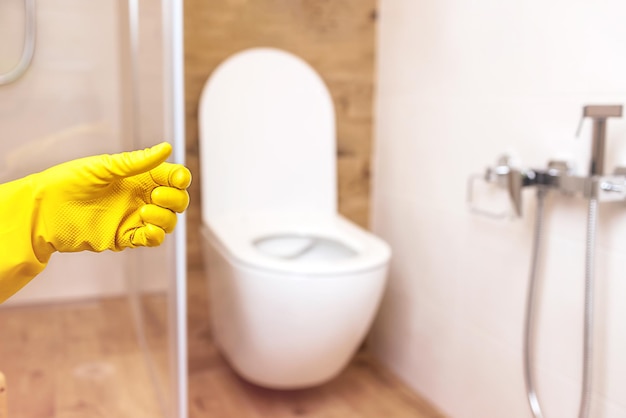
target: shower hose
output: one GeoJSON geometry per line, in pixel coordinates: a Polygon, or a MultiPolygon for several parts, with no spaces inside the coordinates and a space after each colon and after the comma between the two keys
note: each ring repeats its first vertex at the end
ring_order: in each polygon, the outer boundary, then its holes
{"type": "MultiPolygon", "coordinates": [[[[585,291],[584,314],[583,359],[582,387],[578,418],[588,418],[590,409],[593,342],[593,294],[595,241],[597,218],[597,209],[598,203],[597,199],[592,198],[589,202],[588,212],[585,263],[585,291]]],[[[528,401],[534,418],[544,418],[535,388],[534,361],[531,349],[534,345],[533,328],[536,304],[535,298],[540,249],[542,243],[544,202],[547,191],[545,187],[539,187],[537,193],[537,205],[531,266],[527,299],[524,342],[524,374],[528,401]]]]}

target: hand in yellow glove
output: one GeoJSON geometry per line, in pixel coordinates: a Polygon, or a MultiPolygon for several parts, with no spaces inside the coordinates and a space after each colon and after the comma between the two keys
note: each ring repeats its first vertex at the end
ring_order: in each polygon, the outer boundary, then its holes
{"type": "Polygon", "coordinates": [[[44,268],[53,252],[99,251],[110,250],[117,251],[138,246],[155,246],[162,243],[166,234],[172,231],[176,224],[176,212],[184,212],[189,202],[187,189],[191,181],[191,173],[183,166],[165,162],[171,151],[170,144],[162,143],[149,149],[110,155],[101,155],[74,160],[12,182],[0,185],[0,303],[20,289],[44,268]]]}

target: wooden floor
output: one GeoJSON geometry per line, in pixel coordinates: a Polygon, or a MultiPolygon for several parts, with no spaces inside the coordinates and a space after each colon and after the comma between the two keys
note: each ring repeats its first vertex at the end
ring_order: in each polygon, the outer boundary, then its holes
{"type": "MultiPolygon", "coordinates": [[[[129,307],[125,299],[109,299],[84,303],[53,306],[1,309],[0,314],[0,368],[6,375],[8,383],[9,418],[90,418],[94,417],[137,418],[154,418],[162,416],[157,394],[133,329],[129,307]]],[[[208,323],[207,291],[201,271],[189,274],[189,400],[190,418],[212,417],[221,418],[300,417],[323,418],[439,418],[444,417],[414,394],[375,362],[363,349],[339,377],[321,387],[294,391],[277,391],[260,388],[241,380],[225,362],[213,343],[208,323]]],[[[150,325],[158,327],[161,322],[158,318],[150,325]]]]}
{"type": "Polygon", "coordinates": [[[125,299],[108,299],[77,304],[29,307],[13,307],[0,310],[0,368],[6,376],[9,413],[10,418],[93,418],[97,417],[136,418],[154,418],[160,416],[160,409],[142,353],[139,348],[130,315],[128,304],[125,299]]]}
{"type": "Polygon", "coordinates": [[[329,418],[428,418],[443,417],[381,369],[367,355],[358,355],[352,363],[338,378],[318,388],[294,391],[277,391],[260,388],[244,381],[235,375],[233,371],[222,363],[199,373],[193,373],[190,378],[190,418],[211,417],[224,417],[259,418],[264,417],[281,418],[294,417],[329,418]]]}

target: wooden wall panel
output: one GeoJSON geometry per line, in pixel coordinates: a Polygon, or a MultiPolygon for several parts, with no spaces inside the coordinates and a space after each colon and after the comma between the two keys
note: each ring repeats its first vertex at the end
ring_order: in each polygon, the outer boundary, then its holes
{"type": "Polygon", "coordinates": [[[374,64],[376,13],[376,0],[185,0],[185,40],[187,143],[188,164],[196,176],[190,191],[192,201],[189,211],[189,265],[191,269],[201,266],[198,237],[198,227],[200,223],[200,183],[198,164],[198,130],[197,116],[199,96],[206,80],[219,63],[237,51],[252,47],[265,46],[281,48],[300,56],[318,71],[328,86],[334,101],[337,120],[338,191],[340,212],[358,224],[367,227],[369,211],[370,169],[372,128],[374,64]]]}

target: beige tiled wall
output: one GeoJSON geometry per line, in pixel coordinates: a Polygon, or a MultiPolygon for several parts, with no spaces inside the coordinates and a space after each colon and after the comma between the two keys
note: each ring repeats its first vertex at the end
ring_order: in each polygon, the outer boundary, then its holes
{"type": "MultiPolygon", "coordinates": [[[[65,0],[37,1],[37,43],[32,65],[24,76],[13,84],[0,87],[0,181],[12,180],[74,158],[105,152],[117,152],[123,148],[120,105],[121,90],[119,84],[120,65],[117,2],[103,1],[86,2],[65,0]]],[[[27,303],[98,296],[121,292],[124,287],[122,254],[105,253],[101,254],[81,253],[72,255],[55,254],[44,272],[7,303],[27,303]]],[[[6,71],[14,66],[21,50],[23,28],[23,2],[10,0],[0,3],[0,71],[6,71]]]]}
{"type": "MultiPolygon", "coordinates": [[[[26,74],[14,84],[0,86],[0,124],[2,131],[0,154],[4,167],[0,167],[0,178],[4,180],[15,178],[58,162],[95,152],[117,150],[120,146],[120,115],[118,103],[120,93],[118,85],[119,67],[116,3],[96,1],[86,8],[82,2],[57,1],[37,2],[36,49],[32,64],[26,74]]],[[[22,44],[23,20],[23,2],[11,0],[0,5],[0,27],[3,35],[0,42],[0,71],[6,71],[17,63],[22,44]]]]}
{"type": "MultiPolygon", "coordinates": [[[[0,181],[9,181],[74,158],[103,153],[109,153],[152,145],[164,139],[163,72],[160,2],[141,2],[139,10],[138,50],[133,52],[129,38],[126,0],[106,1],[51,0],[37,2],[36,13],[37,44],[32,65],[24,76],[12,84],[0,87],[0,181]],[[139,75],[135,79],[130,73],[131,56],[134,52],[139,75]]],[[[28,303],[105,296],[125,291],[125,253],[85,253],[75,254],[55,254],[44,272],[7,303],[28,303]]],[[[24,22],[23,1],[9,0],[0,4],[0,71],[6,71],[14,66],[20,54],[24,22]]],[[[142,276],[149,288],[162,287],[162,274],[145,272],[142,276]]],[[[163,248],[150,251],[150,256],[159,253],[158,259],[165,257],[168,249],[163,248]]],[[[147,264],[156,270],[160,264],[154,261],[147,264]]]]}

